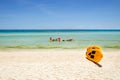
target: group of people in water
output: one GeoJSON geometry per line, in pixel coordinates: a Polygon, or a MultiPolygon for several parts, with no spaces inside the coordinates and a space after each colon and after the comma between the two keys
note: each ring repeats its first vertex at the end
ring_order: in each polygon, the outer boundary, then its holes
{"type": "Polygon", "coordinates": [[[71,38],[71,39],[64,40],[64,39],[59,38],[53,39],[51,36],[49,41],[52,42],[57,42],[55,41],[59,42],[64,41],[69,41],[70,42],[75,40],[71,38]]]}

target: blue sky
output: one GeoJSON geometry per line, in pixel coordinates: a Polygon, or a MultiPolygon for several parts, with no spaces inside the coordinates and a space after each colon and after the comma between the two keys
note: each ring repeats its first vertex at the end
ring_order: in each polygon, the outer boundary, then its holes
{"type": "Polygon", "coordinates": [[[120,0],[0,0],[0,29],[120,29],[120,0]]]}

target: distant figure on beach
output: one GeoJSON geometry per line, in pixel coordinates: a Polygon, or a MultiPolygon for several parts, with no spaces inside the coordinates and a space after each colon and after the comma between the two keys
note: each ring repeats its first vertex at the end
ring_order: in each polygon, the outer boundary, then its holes
{"type": "Polygon", "coordinates": [[[74,39],[67,39],[69,40],[65,40],[68,41],[74,41],[74,39]]]}
{"type": "Polygon", "coordinates": [[[50,42],[58,41],[59,43],[61,40],[61,38],[54,39],[53,40],[51,36],[49,39],[50,42]]]}
{"type": "Polygon", "coordinates": [[[61,40],[64,41],[66,40],[61,40]]]}
{"type": "Polygon", "coordinates": [[[68,41],[69,42],[74,41],[74,39],[69,39],[65,40],[61,40],[64,42],[64,41],[68,41]]]}
{"type": "Polygon", "coordinates": [[[52,38],[51,36],[49,41],[52,42],[58,41],[59,42],[64,41],[62,42],[66,41],[70,42],[75,40],[71,38],[72,39],[62,40],[60,39],[62,38],[52,39],[52,38]]]}
{"type": "Polygon", "coordinates": [[[52,41],[57,41],[57,39],[53,39],[52,41]]]}
{"type": "Polygon", "coordinates": [[[59,43],[61,40],[61,38],[56,39],[58,40],[59,43]]]}
{"type": "Polygon", "coordinates": [[[50,37],[50,42],[52,42],[52,37],[50,37]]]}

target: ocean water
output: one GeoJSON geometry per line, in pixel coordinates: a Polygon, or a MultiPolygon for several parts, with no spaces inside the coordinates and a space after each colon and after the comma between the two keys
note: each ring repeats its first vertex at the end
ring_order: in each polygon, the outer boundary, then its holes
{"type": "Polygon", "coordinates": [[[27,49],[41,49],[46,48],[44,49],[53,48],[59,48],[70,49],[74,49],[85,48],[92,45],[97,45],[102,47],[103,48],[120,48],[120,30],[0,30],[0,49],[8,48],[12,48],[27,49]],[[59,41],[54,41],[50,42],[50,36],[53,40],[54,39],[60,38],[61,39],[60,43],[59,41]],[[74,39],[71,41],[66,41],[69,39],[74,39]]]}

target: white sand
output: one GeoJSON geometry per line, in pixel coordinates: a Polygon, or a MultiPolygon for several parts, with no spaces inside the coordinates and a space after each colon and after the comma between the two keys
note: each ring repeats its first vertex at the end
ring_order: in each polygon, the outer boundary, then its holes
{"type": "Polygon", "coordinates": [[[103,58],[101,62],[98,63],[102,65],[102,67],[98,67],[97,65],[90,61],[85,58],[85,49],[81,50],[76,49],[72,50],[68,49],[69,50],[59,49],[41,49],[39,50],[0,50],[0,80],[120,80],[120,51],[119,49],[115,49],[111,50],[109,49],[103,50],[104,57],[103,58]]]}

